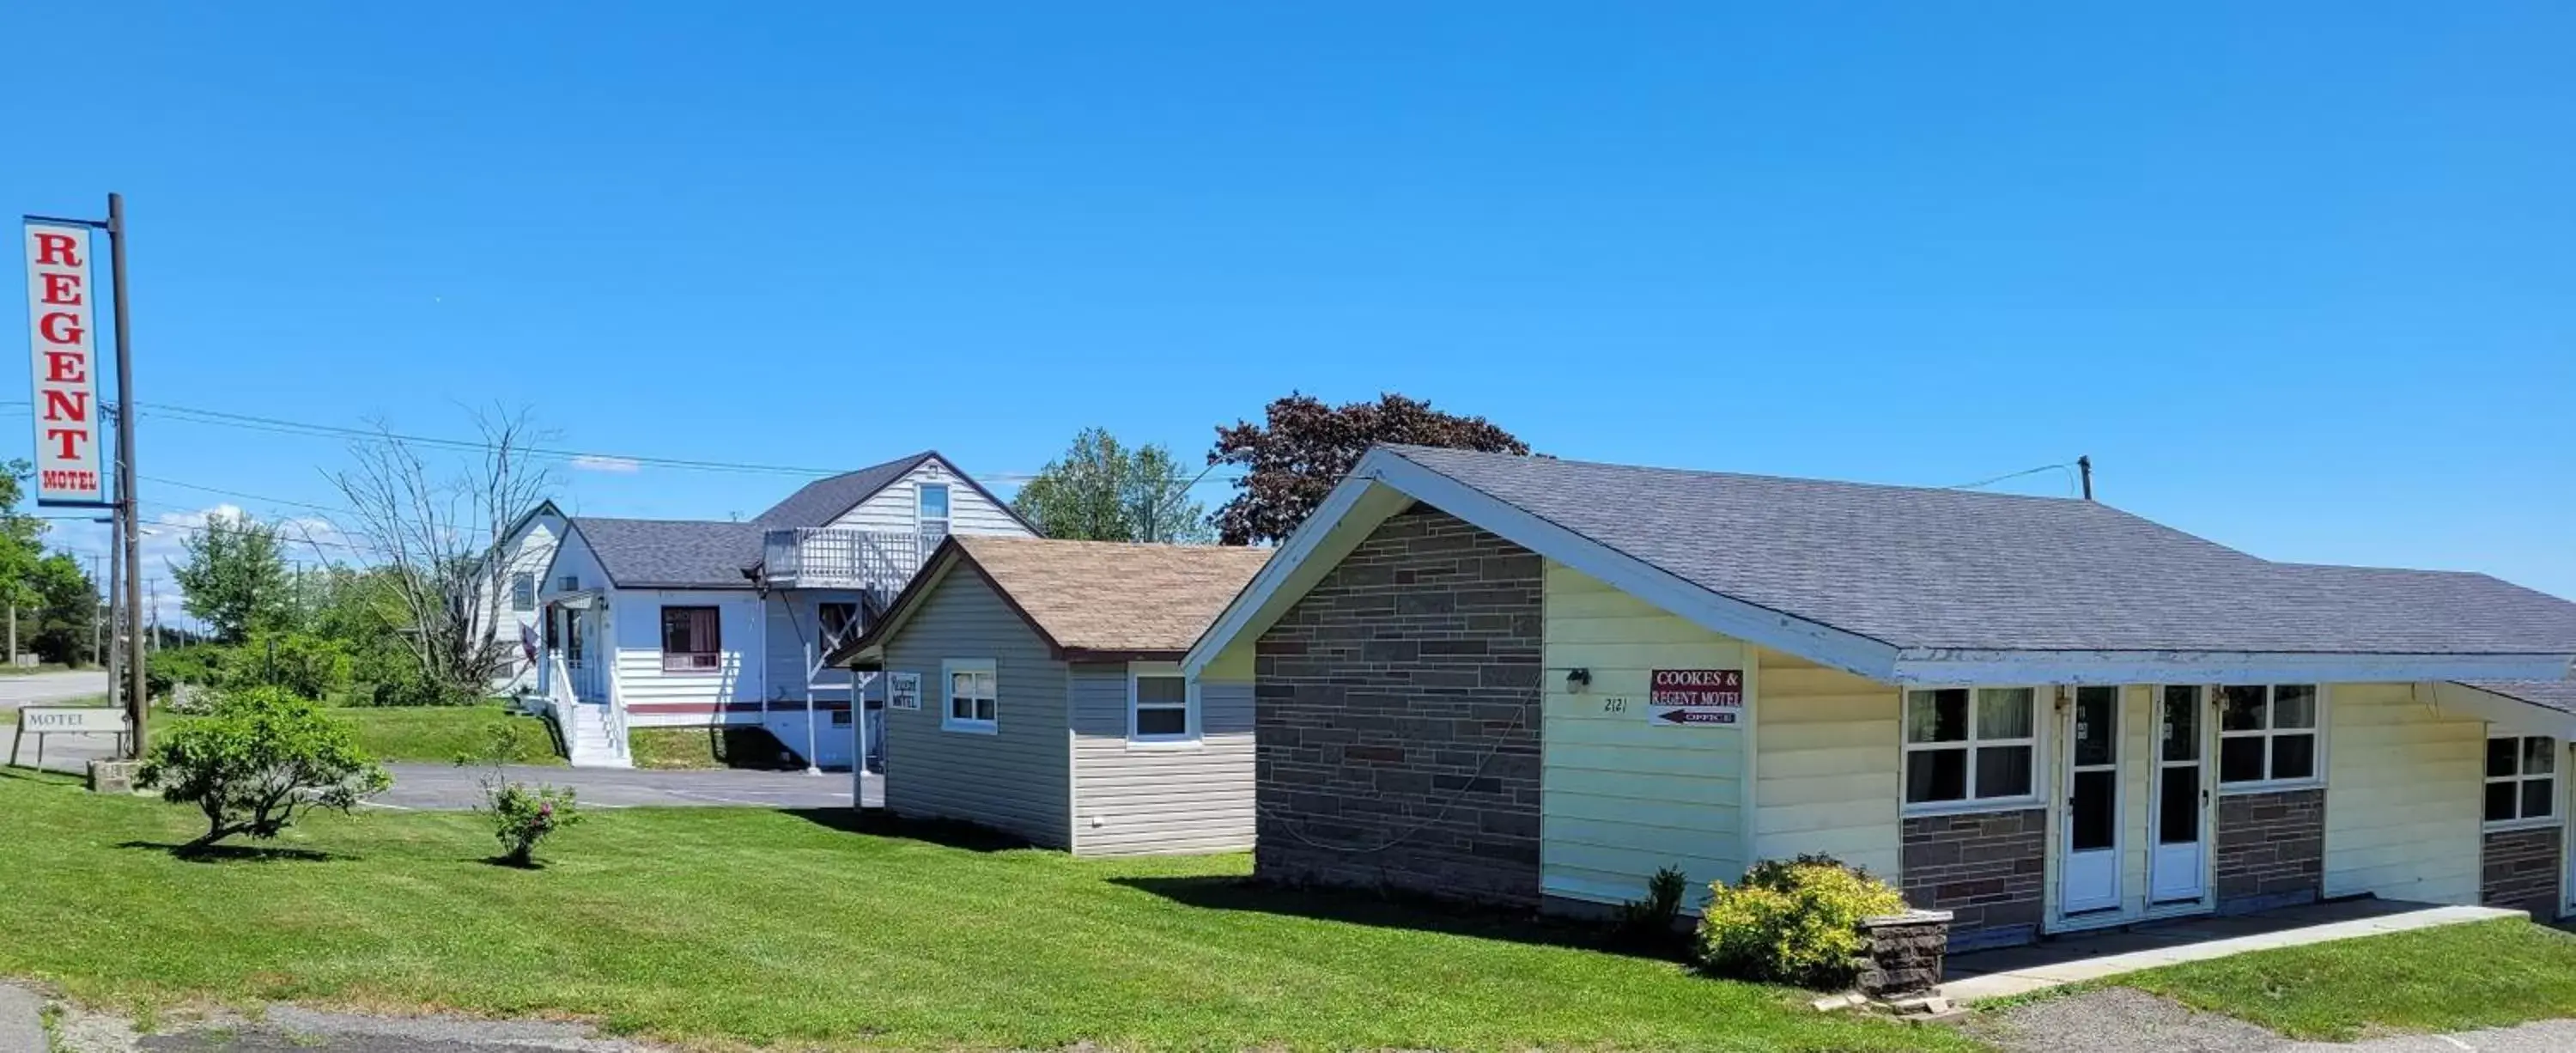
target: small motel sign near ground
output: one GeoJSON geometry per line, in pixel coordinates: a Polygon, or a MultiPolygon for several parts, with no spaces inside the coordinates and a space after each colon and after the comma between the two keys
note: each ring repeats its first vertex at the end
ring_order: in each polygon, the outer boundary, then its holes
{"type": "Polygon", "coordinates": [[[104,734],[117,736],[122,754],[122,741],[128,731],[127,716],[121,708],[92,706],[88,707],[25,707],[18,710],[18,721],[10,752],[9,764],[18,765],[19,750],[28,734],[36,735],[36,763],[41,766],[45,736],[56,734],[104,734]]]}
{"type": "Polygon", "coordinates": [[[1651,672],[1650,693],[1646,714],[1649,723],[1658,726],[1734,725],[1740,721],[1743,708],[1743,671],[1739,669],[1658,669],[1651,672]]]}

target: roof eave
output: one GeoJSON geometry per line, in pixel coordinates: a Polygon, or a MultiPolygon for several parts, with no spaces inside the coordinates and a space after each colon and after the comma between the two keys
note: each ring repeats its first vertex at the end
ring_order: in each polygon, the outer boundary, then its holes
{"type": "Polygon", "coordinates": [[[1914,686],[1962,686],[2008,684],[2093,684],[2334,683],[2567,678],[2575,653],[2458,654],[2136,650],[2075,650],[2029,651],[1929,648],[1908,648],[1897,653],[1890,681],[1914,686]]]}

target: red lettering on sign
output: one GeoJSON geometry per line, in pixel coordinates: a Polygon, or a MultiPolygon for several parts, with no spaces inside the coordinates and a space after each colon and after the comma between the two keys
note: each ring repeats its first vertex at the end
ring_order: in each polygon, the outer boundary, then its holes
{"type": "Polygon", "coordinates": [[[82,342],[86,330],[80,325],[78,315],[66,312],[55,312],[44,315],[38,324],[39,331],[46,340],[62,344],[77,344],[82,342]]]}
{"type": "Polygon", "coordinates": [[[73,460],[83,456],[79,449],[81,443],[90,438],[88,429],[64,428],[48,428],[45,432],[47,439],[59,440],[59,456],[66,460],[73,460]]]}
{"type": "Polygon", "coordinates": [[[47,389],[44,393],[44,420],[56,421],[86,422],[89,418],[91,392],[83,390],[65,391],[47,389]]]}
{"type": "Polygon", "coordinates": [[[68,235],[41,232],[35,234],[39,252],[37,265],[85,266],[77,255],[78,239],[68,235]]]}
{"type": "Polygon", "coordinates": [[[83,301],[80,291],[81,277],[78,273],[60,273],[48,272],[41,275],[44,286],[42,302],[51,305],[79,306],[83,301]]]}
{"type": "Polygon", "coordinates": [[[46,381],[51,382],[86,383],[89,377],[85,369],[86,355],[76,351],[49,351],[44,352],[47,359],[47,370],[46,381]]]}

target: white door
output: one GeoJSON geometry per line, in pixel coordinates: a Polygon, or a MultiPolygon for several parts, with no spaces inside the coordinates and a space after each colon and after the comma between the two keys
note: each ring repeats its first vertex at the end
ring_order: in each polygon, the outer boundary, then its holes
{"type": "Polygon", "coordinates": [[[2066,806],[2061,838],[2059,912],[2068,915],[2118,908],[2121,904],[2120,787],[2120,688],[2088,686],[2077,688],[2063,740],[2066,744],[2066,806]]]}
{"type": "Polygon", "coordinates": [[[2151,906],[2199,902],[2205,897],[2212,825],[2209,815],[2210,796],[2206,780],[2207,729],[2201,687],[2167,686],[2157,689],[2154,793],[2151,822],[2153,848],[2150,857],[2149,878],[2151,906]]]}

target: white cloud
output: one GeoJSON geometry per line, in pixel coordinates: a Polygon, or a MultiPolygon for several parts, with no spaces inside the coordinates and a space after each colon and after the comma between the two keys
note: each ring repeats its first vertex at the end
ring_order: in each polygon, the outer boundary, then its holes
{"type": "Polygon", "coordinates": [[[585,454],[573,457],[569,463],[574,470],[623,474],[637,473],[641,466],[637,461],[627,458],[605,455],[593,455],[585,454]]]}

